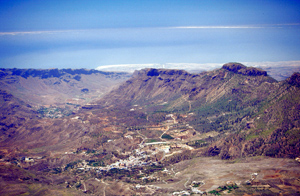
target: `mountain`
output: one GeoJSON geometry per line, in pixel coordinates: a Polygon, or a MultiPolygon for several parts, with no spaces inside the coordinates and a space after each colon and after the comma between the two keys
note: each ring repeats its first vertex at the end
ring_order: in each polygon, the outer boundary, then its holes
{"type": "Polygon", "coordinates": [[[237,119],[245,117],[257,109],[259,103],[268,97],[270,92],[277,90],[277,81],[267,76],[265,71],[254,68],[248,68],[236,63],[234,64],[225,64],[222,69],[218,69],[214,71],[197,74],[193,74],[180,70],[167,70],[145,69],[133,75],[133,77],[105,96],[99,103],[99,105],[113,105],[127,107],[131,107],[134,105],[142,106],[144,110],[149,111],[158,110],[168,112],[191,113],[195,113],[192,123],[196,126],[198,131],[208,131],[213,128],[207,128],[208,124],[220,125],[220,123],[211,123],[217,122],[225,118],[229,119],[226,126],[224,124],[220,130],[228,129],[233,127],[232,125],[237,119]]]}
{"type": "Polygon", "coordinates": [[[155,69],[144,69],[136,72],[130,77],[123,73],[104,73],[91,70],[1,70],[1,96],[0,185],[3,195],[9,195],[9,189],[13,195],[28,194],[42,194],[46,195],[63,194],[79,195],[83,192],[92,195],[131,195],[135,194],[162,195],[194,193],[222,194],[237,195],[254,194],[277,195],[282,194],[297,195],[300,190],[298,179],[300,175],[299,163],[293,159],[300,157],[300,101],[300,73],[295,73],[287,79],[279,82],[269,76],[265,70],[245,66],[239,63],[226,63],[221,68],[211,71],[194,74],[181,70],[155,69]],[[84,100],[66,112],[65,106],[73,106],[75,98],[84,100]],[[52,92],[57,92],[59,98],[55,98],[52,92]],[[43,98],[53,96],[49,101],[43,98]],[[104,89],[102,95],[98,88],[104,89]]]}
{"type": "Polygon", "coordinates": [[[299,150],[299,121],[300,117],[299,112],[299,73],[296,73],[286,80],[279,82],[268,76],[266,71],[259,69],[245,66],[239,63],[227,63],[220,69],[214,71],[197,74],[193,74],[180,70],[146,69],[134,74],[132,78],[118,88],[112,91],[103,98],[102,105],[107,104],[107,105],[116,104],[117,107],[133,107],[133,105],[140,105],[147,113],[155,111],[189,114],[190,113],[194,114],[188,122],[198,133],[217,132],[218,136],[214,140],[221,140],[212,144],[213,146],[206,153],[211,154],[212,149],[216,148],[220,157],[225,159],[243,156],[265,155],[277,157],[287,157],[294,158],[300,155],[299,150]],[[284,137],[285,143],[282,143],[282,137],[284,137]],[[272,143],[277,143],[276,145],[271,145],[272,143]],[[276,142],[281,142],[280,145],[276,142]]]}
{"type": "Polygon", "coordinates": [[[220,69],[214,71],[197,74],[191,74],[185,71],[181,70],[148,69],[141,70],[137,73],[134,73],[133,77],[120,86],[119,88],[114,90],[105,96],[104,100],[107,101],[109,100],[108,104],[123,104],[127,105],[138,104],[149,104],[152,102],[171,102],[177,99],[176,97],[180,97],[184,96],[191,101],[195,100],[199,101],[212,102],[225,94],[230,93],[232,94],[232,91],[238,91],[233,86],[239,86],[242,81],[244,86],[259,85],[264,82],[272,83],[277,81],[271,78],[266,76],[267,72],[254,68],[247,68],[239,69],[238,71],[226,64],[220,69]],[[220,93],[217,90],[221,88],[226,91],[220,93]],[[218,94],[218,97],[215,97],[214,94],[218,94]],[[254,80],[253,76],[257,76],[254,80]]]}

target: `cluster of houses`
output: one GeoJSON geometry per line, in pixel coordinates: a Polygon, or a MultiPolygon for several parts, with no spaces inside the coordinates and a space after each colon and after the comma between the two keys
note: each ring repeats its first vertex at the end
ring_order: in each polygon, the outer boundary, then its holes
{"type": "MultiPolygon", "coordinates": [[[[174,150],[178,149],[179,151],[183,148],[191,149],[190,148],[192,147],[185,145],[187,144],[178,144],[167,142],[154,142],[152,143],[148,143],[140,144],[139,148],[128,154],[132,154],[127,158],[125,159],[121,159],[109,165],[105,166],[94,166],[88,165],[88,163],[84,161],[81,163],[81,167],[80,167],[76,169],[83,170],[89,170],[94,169],[100,171],[108,171],[112,169],[129,169],[135,167],[142,167],[148,165],[157,164],[157,162],[152,162],[151,157],[155,156],[158,152],[163,152],[163,156],[170,156],[178,151],[174,152],[171,153],[171,149],[174,150]]],[[[129,135],[128,135],[127,137],[133,137],[129,135]]]]}
{"type": "Polygon", "coordinates": [[[127,169],[138,166],[144,166],[150,164],[149,161],[144,161],[142,160],[147,158],[147,155],[143,155],[139,157],[131,156],[127,159],[121,159],[116,162],[109,165],[105,167],[100,167],[97,169],[101,170],[108,171],[108,170],[116,168],[121,169],[127,169]]]}
{"type": "Polygon", "coordinates": [[[82,167],[76,169],[83,170],[87,170],[94,169],[100,171],[108,171],[112,169],[129,169],[135,167],[140,167],[152,164],[157,164],[156,162],[152,162],[149,158],[150,157],[161,151],[164,151],[165,153],[169,153],[170,146],[165,146],[163,145],[159,147],[150,149],[147,145],[141,145],[142,148],[137,149],[133,151],[132,155],[130,156],[126,159],[121,159],[111,164],[104,167],[98,166],[94,167],[89,165],[84,161],[82,163],[82,167]]]}

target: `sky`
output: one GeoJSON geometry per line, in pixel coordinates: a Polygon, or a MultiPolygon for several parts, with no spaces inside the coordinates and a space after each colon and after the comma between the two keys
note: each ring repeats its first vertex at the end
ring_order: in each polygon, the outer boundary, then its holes
{"type": "Polygon", "coordinates": [[[48,0],[0,0],[0,68],[86,68],[90,69],[116,67],[131,67],[168,66],[175,65],[180,68],[186,65],[197,67],[199,65],[211,67],[229,62],[263,62],[300,61],[300,0],[171,0],[48,0]]]}

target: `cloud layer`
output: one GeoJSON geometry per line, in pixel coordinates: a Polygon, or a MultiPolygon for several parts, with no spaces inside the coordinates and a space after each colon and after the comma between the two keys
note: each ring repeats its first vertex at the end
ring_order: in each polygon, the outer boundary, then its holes
{"type": "Polygon", "coordinates": [[[216,63],[206,63],[202,64],[198,63],[168,63],[162,64],[155,63],[151,64],[126,64],[110,65],[106,65],[100,66],[96,68],[97,70],[106,71],[112,71],[129,72],[133,72],[136,70],[138,70],[146,68],[152,68],[177,69],[183,69],[189,71],[198,71],[211,70],[222,66],[222,64],[216,63]]]}
{"type": "MultiPolygon", "coordinates": [[[[220,63],[173,63],[157,64],[153,63],[155,64],[126,64],[110,65],[106,65],[100,66],[96,68],[97,70],[106,71],[128,72],[133,72],[136,70],[140,70],[146,68],[155,68],[176,69],[181,69],[192,72],[208,71],[219,68],[224,64],[220,63]]],[[[257,67],[264,68],[268,68],[273,67],[271,68],[282,67],[300,67],[300,61],[282,61],[278,62],[240,62],[243,64],[247,66],[257,67]]]]}

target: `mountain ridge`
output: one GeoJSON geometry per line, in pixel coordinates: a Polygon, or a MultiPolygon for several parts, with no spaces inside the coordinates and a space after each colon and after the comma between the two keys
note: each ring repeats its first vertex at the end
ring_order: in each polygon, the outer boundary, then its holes
{"type": "MultiPolygon", "coordinates": [[[[260,138],[259,133],[268,135],[272,138],[272,133],[281,130],[285,133],[289,130],[283,127],[299,127],[299,121],[300,117],[297,111],[297,101],[286,102],[287,99],[291,100],[293,96],[299,97],[299,73],[295,73],[286,80],[279,82],[269,77],[265,71],[255,68],[250,68],[238,63],[230,63],[224,64],[221,69],[209,72],[204,72],[200,74],[191,74],[182,70],[145,69],[135,73],[132,78],[103,98],[106,101],[98,102],[101,105],[116,103],[116,107],[131,107],[136,104],[140,106],[147,105],[146,112],[151,112],[157,109],[166,112],[175,112],[184,113],[193,112],[197,114],[190,123],[195,129],[201,133],[217,130],[222,136],[216,138],[224,137],[227,134],[234,134],[238,131],[250,132],[250,134],[243,133],[242,140],[248,143],[249,138],[260,138]],[[288,116],[292,116],[290,120],[278,119],[288,116]],[[163,105],[167,100],[175,102],[163,105]],[[170,76],[172,79],[172,85],[168,84],[170,76]],[[296,111],[292,114],[291,112],[287,115],[287,111],[296,111]],[[267,112],[266,106],[272,111],[267,112]],[[260,112],[260,116],[256,115],[260,112]],[[277,123],[270,123],[273,121],[277,123]]],[[[231,156],[228,150],[219,156],[222,158],[236,158],[243,154],[247,154],[247,152],[242,150],[238,153],[232,151],[231,156]]],[[[294,158],[300,155],[294,147],[289,153],[294,152],[295,154],[291,156],[281,152],[280,156],[294,158]]],[[[266,151],[262,150],[258,155],[266,155],[266,151]]],[[[268,155],[277,157],[277,154],[267,153],[268,155]]],[[[297,142],[290,145],[300,146],[297,142]]],[[[219,147],[228,148],[224,145],[219,145],[219,147]]],[[[270,139],[266,142],[270,144],[270,139]]]]}

